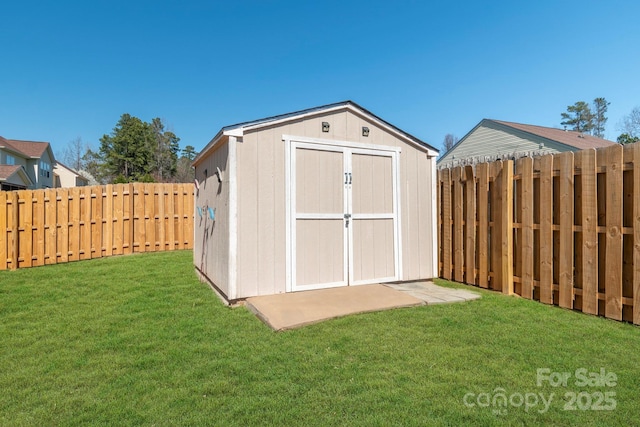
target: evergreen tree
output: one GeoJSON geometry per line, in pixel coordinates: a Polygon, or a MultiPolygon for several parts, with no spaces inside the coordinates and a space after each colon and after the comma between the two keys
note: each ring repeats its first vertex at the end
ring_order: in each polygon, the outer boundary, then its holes
{"type": "Polygon", "coordinates": [[[594,109],[593,114],[593,135],[604,139],[605,125],[608,119],[606,115],[610,102],[607,102],[605,98],[600,97],[594,99],[593,104],[594,109]]]}
{"type": "Polygon", "coordinates": [[[589,133],[594,127],[594,116],[588,104],[582,100],[567,108],[567,112],[561,114],[563,121],[560,123],[565,126],[570,126],[571,130],[572,130],[584,133],[589,133]]]}

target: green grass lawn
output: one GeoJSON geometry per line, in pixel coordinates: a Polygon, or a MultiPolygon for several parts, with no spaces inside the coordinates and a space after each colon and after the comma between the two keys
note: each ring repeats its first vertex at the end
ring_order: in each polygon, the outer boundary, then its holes
{"type": "MultiPolygon", "coordinates": [[[[243,308],[228,309],[194,274],[189,251],[116,257],[0,273],[0,425],[277,425],[300,426],[354,425],[375,426],[404,425],[630,425],[640,423],[640,328],[482,290],[482,299],[460,304],[417,307],[351,316],[276,334],[243,308]],[[582,386],[574,373],[583,367],[590,374],[603,368],[617,376],[616,386],[582,386]],[[566,386],[536,385],[537,369],[571,373],[566,386]],[[511,401],[506,408],[487,401],[502,391],[511,401]],[[553,399],[545,412],[540,396],[553,399]],[[573,397],[575,410],[564,410],[573,397]],[[531,406],[517,405],[527,398],[531,406]],[[595,410],[612,406],[615,401],[614,410],[595,410]]],[[[439,280],[445,286],[458,286],[439,280]]]]}

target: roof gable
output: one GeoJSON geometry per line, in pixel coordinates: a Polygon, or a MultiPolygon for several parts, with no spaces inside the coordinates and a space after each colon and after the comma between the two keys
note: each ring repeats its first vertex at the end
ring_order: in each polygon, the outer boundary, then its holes
{"type": "Polygon", "coordinates": [[[246,132],[291,121],[301,120],[311,116],[327,113],[340,110],[350,110],[364,116],[409,143],[426,150],[432,156],[438,156],[439,150],[423,141],[404,131],[375,115],[352,101],[347,100],[340,102],[288,113],[240,123],[223,127],[218,133],[196,157],[193,162],[195,166],[216,144],[226,136],[243,136],[246,132]]]}
{"type": "Polygon", "coordinates": [[[25,185],[32,185],[33,183],[24,169],[21,165],[0,165],[0,181],[6,181],[16,174],[20,176],[25,185]]]}

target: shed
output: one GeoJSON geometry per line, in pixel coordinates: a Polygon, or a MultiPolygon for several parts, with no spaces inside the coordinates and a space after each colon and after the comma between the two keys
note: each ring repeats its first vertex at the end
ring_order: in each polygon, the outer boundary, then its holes
{"type": "Polygon", "coordinates": [[[342,286],[426,279],[437,276],[436,158],[438,150],[387,122],[350,100],[222,128],[193,161],[196,178],[194,229],[194,265],[201,279],[208,282],[229,302],[254,296],[342,286]]]}

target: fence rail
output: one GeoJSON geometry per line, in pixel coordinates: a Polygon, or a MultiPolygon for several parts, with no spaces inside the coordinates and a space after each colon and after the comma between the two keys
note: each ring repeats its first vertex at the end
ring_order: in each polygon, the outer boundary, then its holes
{"type": "Polygon", "coordinates": [[[182,249],[190,249],[193,245],[193,184],[159,184],[133,183],[63,189],[29,190],[0,192],[0,270],[23,268],[124,254],[182,249]]]}
{"type": "Polygon", "coordinates": [[[503,292],[587,313],[640,324],[640,143],[550,155],[443,169],[438,172],[439,264],[441,277],[503,292]]]}

